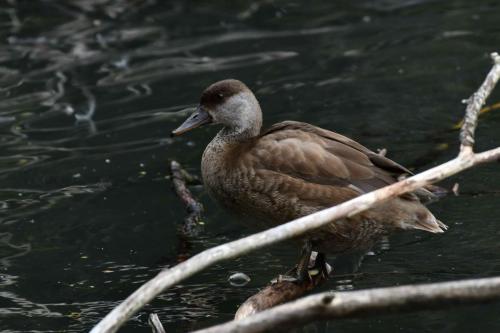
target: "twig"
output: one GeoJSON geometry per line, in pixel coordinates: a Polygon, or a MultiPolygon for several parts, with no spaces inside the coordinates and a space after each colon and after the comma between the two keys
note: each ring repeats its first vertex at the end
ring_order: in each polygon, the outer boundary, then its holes
{"type": "Polygon", "coordinates": [[[170,164],[170,168],[172,176],[172,179],[176,193],[185,205],[188,213],[181,228],[182,235],[194,235],[198,233],[199,228],[203,211],[203,206],[194,197],[186,185],[186,178],[188,178],[188,182],[194,178],[185,176],[189,174],[182,169],[180,165],[177,161],[173,160],[170,164]]]}
{"type": "MultiPolygon", "coordinates": [[[[144,284],[124,301],[110,312],[107,316],[92,329],[91,333],[114,332],[129,318],[157,295],[166,289],[218,262],[234,258],[249,252],[295,237],[344,217],[350,217],[372,207],[380,202],[417,189],[428,184],[436,182],[476,165],[500,159],[500,147],[481,153],[473,154],[472,147],[477,116],[467,115],[462,132],[462,148],[460,154],[455,159],[416,175],[375,191],[363,195],[333,207],[313,213],[290,222],[244,238],[208,249],[177,265],[161,272],[155,277],[144,284]]],[[[478,91],[482,92],[474,95],[467,109],[466,113],[477,113],[476,109],[480,107],[500,76],[500,58],[495,52],[492,56],[495,63],[488,76],[478,91]]]]}
{"type": "Polygon", "coordinates": [[[151,313],[149,316],[148,320],[148,324],[151,326],[152,330],[153,333],[165,333],[165,330],[157,314],[155,313],[151,313]]]}
{"type": "Polygon", "coordinates": [[[293,326],[303,325],[314,320],[320,320],[352,317],[385,313],[416,311],[425,309],[442,308],[447,305],[459,305],[483,303],[500,299],[500,277],[475,279],[459,281],[372,289],[344,292],[327,292],[302,298],[296,301],[284,304],[241,320],[232,321],[224,324],[197,331],[194,333],[254,333],[268,331],[274,331],[277,326],[281,329],[293,326]]]}

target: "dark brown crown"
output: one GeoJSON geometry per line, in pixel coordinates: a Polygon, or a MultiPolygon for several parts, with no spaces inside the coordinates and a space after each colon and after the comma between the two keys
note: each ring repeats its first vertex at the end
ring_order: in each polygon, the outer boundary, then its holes
{"type": "Polygon", "coordinates": [[[213,109],[218,105],[223,103],[230,97],[244,91],[249,91],[249,88],[245,84],[238,80],[230,79],[219,81],[211,85],[205,89],[201,96],[200,105],[208,108],[213,109]]]}

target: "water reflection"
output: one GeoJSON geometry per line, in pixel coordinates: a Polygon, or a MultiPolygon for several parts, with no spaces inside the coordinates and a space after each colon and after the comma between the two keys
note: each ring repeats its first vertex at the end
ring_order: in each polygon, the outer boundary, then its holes
{"type": "MultiPolygon", "coordinates": [[[[9,189],[0,190],[0,224],[6,225],[22,221],[26,221],[29,217],[49,209],[63,200],[72,199],[79,195],[84,195],[95,194],[106,190],[112,184],[108,183],[96,183],[98,184],[75,185],[59,189],[51,190],[9,189]]],[[[34,220],[29,220],[29,222],[34,223],[34,220]]]]}
{"type": "MultiPolygon", "coordinates": [[[[206,85],[227,76],[244,80],[257,92],[264,109],[267,124],[285,119],[306,121],[347,134],[373,148],[387,148],[390,157],[414,168],[425,168],[450,157],[456,147],[456,133],[449,128],[462,116],[461,98],[467,97],[481,80],[488,64],[481,57],[498,45],[498,4],[490,1],[342,1],[319,3],[276,1],[242,1],[230,4],[219,1],[179,1],[127,0],[25,1],[8,0],[0,11],[0,251],[0,296],[2,329],[13,331],[86,331],[123,298],[158,271],[176,263],[181,257],[250,233],[212,204],[200,187],[191,188],[207,207],[204,233],[189,240],[189,249],[177,235],[177,224],[184,218],[184,208],[172,192],[167,169],[169,158],[178,159],[191,173],[198,174],[200,154],[215,129],[204,129],[185,138],[170,139],[167,134],[187,114],[206,85]]],[[[463,195],[433,204],[433,212],[452,227],[441,237],[410,232],[383,240],[369,256],[332,261],[336,275],[324,288],[344,290],[500,274],[498,243],[498,189],[492,180],[499,176],[495,167],[484,167],[458,177],[463,195]]],[[[283,244],[214,267],[169,290],[134,317],[123,331],[148,332],[147,312],[157,312],[169,332],[182,332],[230,319],[241,302],[295,263],[297,252],[293,245],[283,244]],[[243,287],[233,287],[226,279],[235,271],[252,277],[243,287]]],[[[499,330],[492,320],[499,307],[494,305],[464,314],[458,310],[339,322],[309,326],[303,332],[352,332],[401,330],[418,333],[431,327],[444,332],[469,331],[465,317],[474,322],[474,329],[499,330]]],[[[480,148],[498,143],[498,114],[493,112],[486,115],[478,133],[480,148]]]]}

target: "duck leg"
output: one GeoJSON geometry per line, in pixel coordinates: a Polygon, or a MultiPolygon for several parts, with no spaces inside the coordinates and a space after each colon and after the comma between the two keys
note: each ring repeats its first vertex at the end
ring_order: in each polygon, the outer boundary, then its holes
{"type": "Polygon", "coordinates": [[[274,282],[272,283],[286,281],[297,283],[300,284],[306,281],[311,281],[311,277],[309,273],[309,265],[312,252],[312,245],[310,241],[305,241],[300,254],[299,260],[295,267],[289,271],[284,275],[279,275],[277,279],[272,281],[274,282]]]}
{"type": "Polygon", "coordinates": [[[306,280],[306,279],[310,279],[309,270],[309,265],[310,259],[312,252],[312,246],[311,242],[308,240],[306,241],[305,241],[303,246],[301,250],[301,254],[296,269],[296,277],[298,281],[298,282],[302,282],[306,280]]]}
{"type": "Polygon", "coordinates": [[[325,279],[328,279],[330,271],[332,270],[329,264],[327,263],[325,254],[321,252],[318,252],[316,257],[314,266],[325,279]]]}
{"type": "Polygon", "coordinates": [[[285,281],[294,282],[300,284],[307,281],[312,282],[313,280],[313,276],[320,274],[324,280],[328,279],[331,267],[326,261],[326,257],[324,253],[318,252],[314,260],[314,265],[311,265],[312,245],[310,241],[305,241],[302,248],[298,264],[291,270],[284,275],[280,275],[277,279],[273,280],[273,283],[285,281]]]}

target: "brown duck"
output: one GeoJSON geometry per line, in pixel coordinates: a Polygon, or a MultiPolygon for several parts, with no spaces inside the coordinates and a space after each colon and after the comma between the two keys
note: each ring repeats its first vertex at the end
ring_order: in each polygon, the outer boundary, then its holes
{"type": "MultiPolygon", "coordinates": [[[[395,162],[374,152],[345,136],[303,122],[287,121],[276,124],[261,132],[262,116],[260,105],[251,90],[240,81],[231,79],[217,82],[208,87],[202,94],[198,109],[180,127],[173,131],[172,135],[178,135],[205,124],[219,124],[223,127],[205,149],[201,164],[203,181],[210,195],[228,209],[253,217],[270,225],[280,224],[340,203],[397,181],[398,177],[411,174],[409,170],[395,162]]],[[[308,258],[311,247],[321,253],[337,254],[368,249],[382,236],[396,230],[417,229],[439,234],[448,228],[422,204],[435,196],[430,191],[422,189],[415,192],[395,198],[355,216],[334,222],[303,237],[307,245],[304,255],[308,258]]]]}

